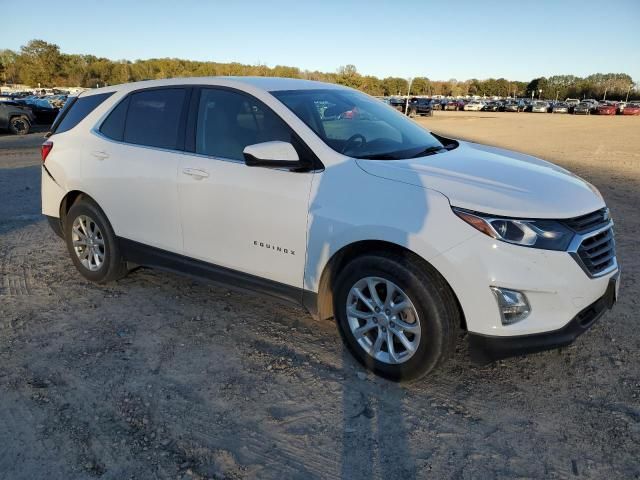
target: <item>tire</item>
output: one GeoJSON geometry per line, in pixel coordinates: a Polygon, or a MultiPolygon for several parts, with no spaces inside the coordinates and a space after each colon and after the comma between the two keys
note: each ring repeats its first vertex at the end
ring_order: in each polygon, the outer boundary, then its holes
{"type": "Polygon", "coordinates": [[[20,115],[10,118],[8,128],[11,133],[17,135],[25,135],[29,133],[31,126],[29,119],[26,116],[20,115]]]}
{"type": "Polygon", "coordinates": [[[407,257],[381,252],[363,255],[351,261],[338,275],[334,291],[334,310],[337,323],[344,342],[356,359],[364,366],[380,376],[396,381],[417,379],[436,369],[454,353],[460,315],[455,298],[449,286],[440,274],[430,266],[420,266],[407,257]],[[383,311],[377,314],[366,306],[353,288],[357,288],[371,304],[375,303],[369,287],[371,281],[383,311]],[[410,306],[394,316],[391,308],[386,307],[389,281],[397,303],[410,306]],[[412,351],[405,347],[396,334],[400,330],[412,347],[412,351]],[[354,330],[366,328],[365,334],[356,337],[354,330]],[[369,319],[355,318],[363,313],[371,312],[369,319]],[[390,353],[388,338],[392,339],[394,356],[390,353]],[[376,348],[379,335],[383,335],[381,344],[376,348]],[[374,353],[369,353],[362,344],[366,345],[374,353]],[[401,324],[412,328],[404,331],[401,324]]]}
{"type": "Polygon", "coordinates": [[[117,280],[124,277],[128,272],[112,227],[103,211],[91,199],[81,196],[70,208],[65,218],[64,237],[71,259],[81,275],[90,281],[101,284],[117,280]],[[86,233],[89,233],[88,237],[93,237],[91,242],[99,259],[102,255],[102,260],[99,265],[95,255],[87,255],[91,258],[81,260],[89,247],[86,233]],[[78,245],[79,250],[77,254],[74,245],[74,240],[84,242],[85,247],[78,245]]]}

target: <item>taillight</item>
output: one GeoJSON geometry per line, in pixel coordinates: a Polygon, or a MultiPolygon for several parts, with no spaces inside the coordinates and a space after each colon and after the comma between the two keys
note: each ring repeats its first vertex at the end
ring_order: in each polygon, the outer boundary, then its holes
{"type": "Polygon", "coordinates": [[[43,164],[46,160],[46,159],[53,147],[53,142],[51,141],[45,141],[41,146],[41,157],[43,164]]]}

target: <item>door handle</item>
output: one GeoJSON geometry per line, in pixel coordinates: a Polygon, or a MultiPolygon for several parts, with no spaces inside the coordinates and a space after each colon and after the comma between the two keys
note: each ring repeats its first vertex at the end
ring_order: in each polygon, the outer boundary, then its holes
{"type": "Polygon", "coordinates": [[[92,151],[91,154],[96,158],[100,160],[103,160],[109,157],[109,155],[107,152],[103,151],[92,151]]]}
{"type": "Polygon", "coordinates": [[[183,168],[183,173],[192,177],[199,180],[200,179],[206,178],[210,175],[205,171],[200,169],[192,168],[183,168]]]}

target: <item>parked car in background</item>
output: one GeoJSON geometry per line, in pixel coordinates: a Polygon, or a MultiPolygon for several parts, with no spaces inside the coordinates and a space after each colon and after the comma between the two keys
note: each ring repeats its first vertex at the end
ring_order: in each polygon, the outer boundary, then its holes
{"type": "Polygon", "coordinates": [[[50,103],[48,99],[32,96],[13,100],[16,101],[15,102],[30,108],[34,115],[36,123],[47,124],[52,124],[60,110],[60,108],[56,107],[50,103]]]}
{"type": "MultiPolygon", "coordinates": [[[[619,271],[610,212],[597,188],[550,162],[508,150],[437,136],[363,93],[338,85],[284,78],[203,77],[160,80],[112,86],[83,93],[60,115],[41,151],[42,211],[53,230],[65,240],[67,251],[80,276],[101,285],[127,276],[132,264],[185,273],[237,287],[253,289],[305,306],[318,321],[334,320],[348,349],[365,367],[394,380],[415,379],[441,366],[455,351],[461,327],[466,329],[471,356],[495,359],[567,345],[591,327],[617,300],[619,271]],[[319,107],[337,112],[358,111],[364,120],[322,120],[319,107]]],[[[60,255],[57,245],[45,254],[60,255]]]]}
{"type": "Polygon", "coordinates": [[[482,111],[490,111],[495,112],[499,111],[501,107],[500,103],[496,101],[492,101],[487,103],[483,106],[482,111]]]}
{"type": "Polygon", "coordinates": [[[640,104],[628,103],[625,107],[622,113],[622,115],[640,115],[640,104]]]}
{"type": "Polygon", "coordinates": [[[567,103],[563,102],[559,102],[552,105],[552,113],[569,113],[569,106],[567,103]]]}
{"type": "Polygon", "coordinates": [[[593,105],[589,102],[582,102],[577,105],[573,108],[573,113],[577,115],[590,115],[592,111],[593,107],[593,105]]]}
{"type": "Polygon", "coordinates": [[[520,101],[508,101],[504,106],[504,111],[507,112],[520,112],[524,111],[525,107],[525,106],[524,102],[520,101]]]}
{"type": "Polygon", "coordinates": [[[0,102],[0,129],[5,130],[17,135],[23,135],[29,133],[31,126],[34,122],[35,118],[31,110],[27,107],[18,104],[14,102],[0,102]]]}
{"type": "Polygon", "coordinates": [[[481,101],[472,100],[464,106],[464,110],[467,111],[481,111],[484,106],[484,103],[480,102],[481,101]]]}
{"type": "Polygon", "coordinates": [[[406,101],[404,98],[396,97],[392,97],[388,99],[388,104],[397,110],[404,113],[406,101]]]}
{"type": "Polygon", "coordinates": [[[580,99],[568,98],[565,101],[565,102],[568,106],[569,110],[569,113],[573,113],[573,111],[574,107],[578,105],[580,103],[580,99]]]}
{"type": "Polygon", "coordinates": [[[411,101],[406,98],[400,97],[391,97],[388,102],[390,106],[391,106],[398,111],[412,117],[416,116],[416,111],[415,107],[411,102],[411,101]]]}
{"type": "Polygon", "coordinates": [[[410,100],[410,104],[414,111],[416,116],[433,116],[432,100],[428,98],[415,97],[410,100]]]}
{"type": "Polygon", "coordinates": [[[590,105],[591,107],[591,113],[597,113],[597,109],[600,104],[601,103],[594,99],[586,99],[581,102],[582,103],[586,103],[590,105]]]}
{"type": "Polygon", "coordinates": [[[444,110],[453,111],[457,111],[459,107],[458,101],[454,99],[450,99],[452,100],[448,100],[444,107],[444,110]]]}
{"type": "Polygon", "coordinates": [[[531,112],[534,113],[548,113],[549,107],[549,103],[545,101],[536,101],[532,103],[531,112]]]}
{"type": "Polygon", "coordinates": [[[596,112],[597,110],[597,114],[602,115],[616,115],[616,106],[613,104],[606,103],[598,106],[596,112]]]}

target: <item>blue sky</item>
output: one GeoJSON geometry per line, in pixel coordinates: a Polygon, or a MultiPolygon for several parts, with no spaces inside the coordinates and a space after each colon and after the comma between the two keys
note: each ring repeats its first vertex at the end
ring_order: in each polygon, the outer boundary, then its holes
{"type": "Polygon", "coordinates": [[[566,0],[504,1],[482,0],[435,1],[329,0],[310,2],[290,0],[241,1],[143,0],[30,1],[24,5],[14,0],[0,0],[3,21],[0,31],[0,48],[17,49],[30,39],[38,38],[58,44],[65,53],[89,53],[114,59],[165,57],[257,64],[298,66],[303,69],[334,71],[341,65],[354,64],[360,73],[381,76],[426,76],[438,80],[498,77],[527,81],[536,76],[559,74],[585,75],[597,72],[626,72],[640,82],[640,0],[566,0]]]}

